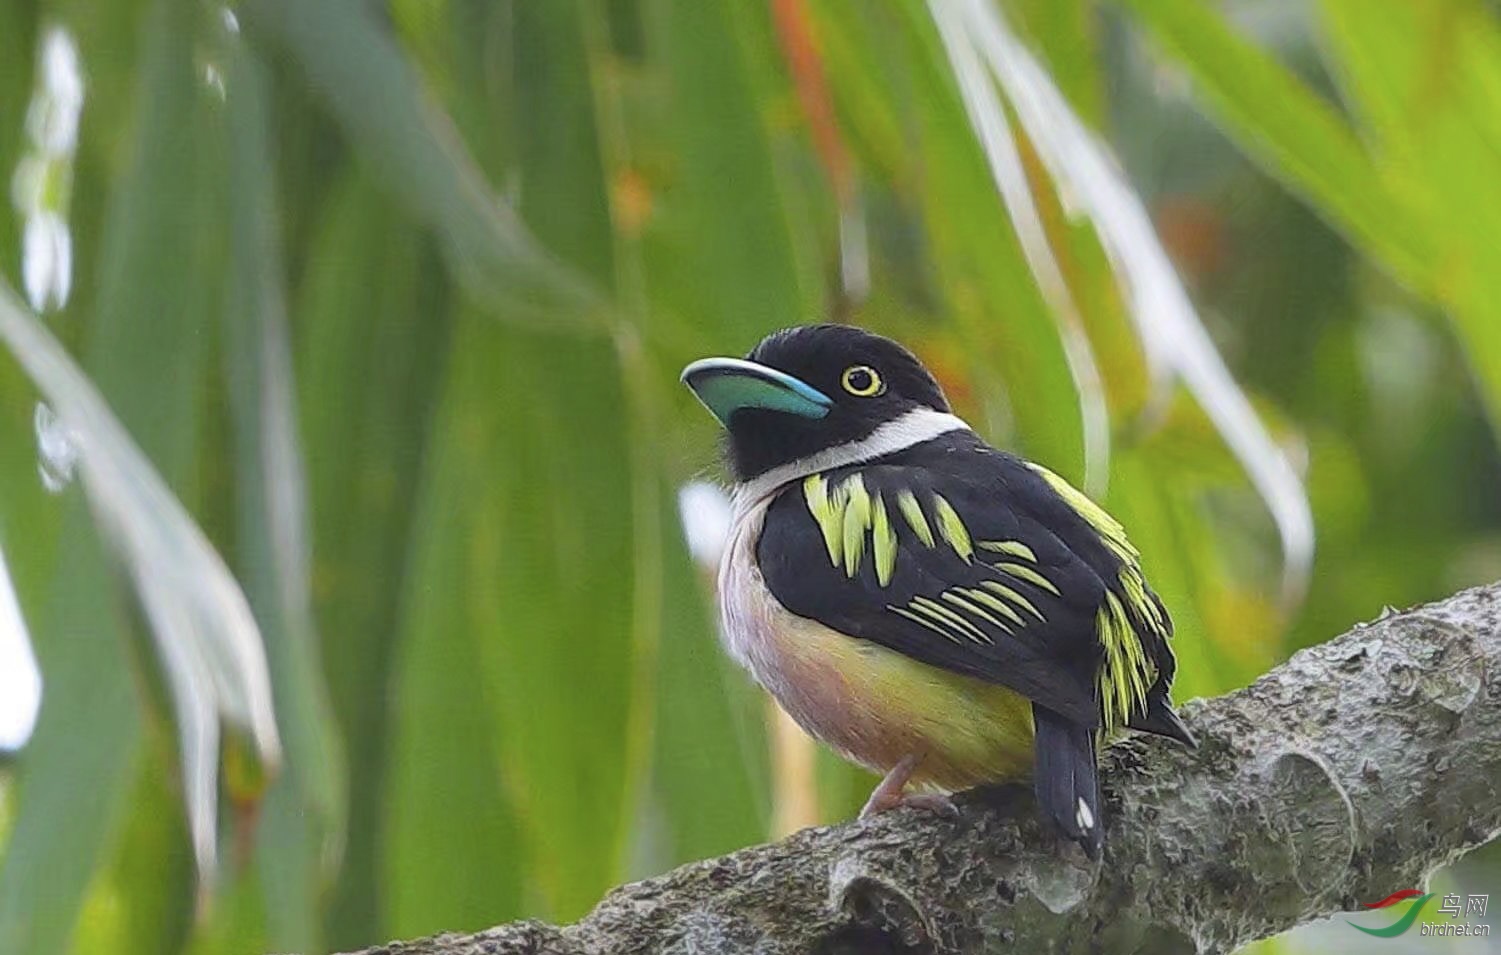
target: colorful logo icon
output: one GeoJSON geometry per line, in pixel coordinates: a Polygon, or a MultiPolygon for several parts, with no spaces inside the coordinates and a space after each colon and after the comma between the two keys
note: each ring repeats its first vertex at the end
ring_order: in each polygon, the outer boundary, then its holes
{"type": "Polygon", "coordinates": [[[1394,893],[1382,900],[1372,903],[1362,903],[1365,908],[1374,910],[1392,907],[1410,899],[1414,900],[1407,908],[1406,912],[1391,925],[1381,928],[1369,928],[1346,921],[1353,927],[1372,936],[1387,938],[1399,936],[1408,930],[1416,920],[1423,906],[1434,896],[1430,893],[1425,894],[1416,889],[1409,888],[1394,893]]]}

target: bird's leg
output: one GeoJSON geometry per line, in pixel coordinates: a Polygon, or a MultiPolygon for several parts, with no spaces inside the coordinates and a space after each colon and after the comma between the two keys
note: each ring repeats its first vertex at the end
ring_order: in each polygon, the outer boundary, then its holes
{"type": "Polygon", "coordinates": [[[944,794],[924,793],[906,793],[905,789],[912,775],[920,764],[924,754],[915,752],[904,757],[893,766],[872,792],[860,814],[861,819],[901,806],[910,806],[926,809],[948,817],[958,816],[958,811],[950,797],[944,794]]]}

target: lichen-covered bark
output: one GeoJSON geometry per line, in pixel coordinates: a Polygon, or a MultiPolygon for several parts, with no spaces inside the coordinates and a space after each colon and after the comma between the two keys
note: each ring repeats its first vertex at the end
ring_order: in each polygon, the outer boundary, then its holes
{"type": "Polygon", "coordinates": [[[366,955],[737,953],[764,955],[1023,952],[1219,952],[1423,882],[1430,871],[1501,834],[1501,584],[1378,620],[1297,655],[1244,690],[1184,706],[1183,714],[1202,744],[1194,753],[1153,738],[1135,737],[1113,745],[1103,757],[1109,839],[1103,865],[1090,865],[1076,849],[1058,845],[1040,829],[1028,792],[1018,787],[963,795],[958,821],[903,809],[865,822],[804,831],[776,844],[754,847],[614,890],[584,920],[566,927],[518,922],[472,936],[444,936],[370,950],[366,955]]]}

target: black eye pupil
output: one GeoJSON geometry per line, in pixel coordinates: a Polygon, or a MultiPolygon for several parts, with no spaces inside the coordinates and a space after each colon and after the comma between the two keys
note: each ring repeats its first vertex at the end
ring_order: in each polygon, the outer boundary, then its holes
{"type": "Polygon", "coordinates": [[[854,371],[850,377],[850,383],[855,390],[863,391],[870,387],[872,380],[869,372],[862,369],[854,371]]]}

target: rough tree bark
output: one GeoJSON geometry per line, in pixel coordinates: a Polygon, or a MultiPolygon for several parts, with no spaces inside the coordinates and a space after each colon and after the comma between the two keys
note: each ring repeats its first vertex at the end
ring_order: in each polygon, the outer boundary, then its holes
{"type": "Polygon", "coordinates": [[[1043,834],[1024,787],[964,795],[957,822],[905,809],[865,822],[806,830],[776,844],[753,847],[614,890],[584,920],[564,928],[529,922],[371,949],[363,955],[628,955],[632,953],[755,953],[759,955],[1023,952],[1225,952],[1255,940],[1424,882],[1428,873],[1501,834],[1501,589],[1501,583],[1378,620],[1297,655],[1244,690],[1184,706],[1184,716],[1202,744],[1195,753],[1152,738],[1134,737],[1112,746],[1103,758],[1109,825],[1105,863],[1097,866],[1043,834]]]}

